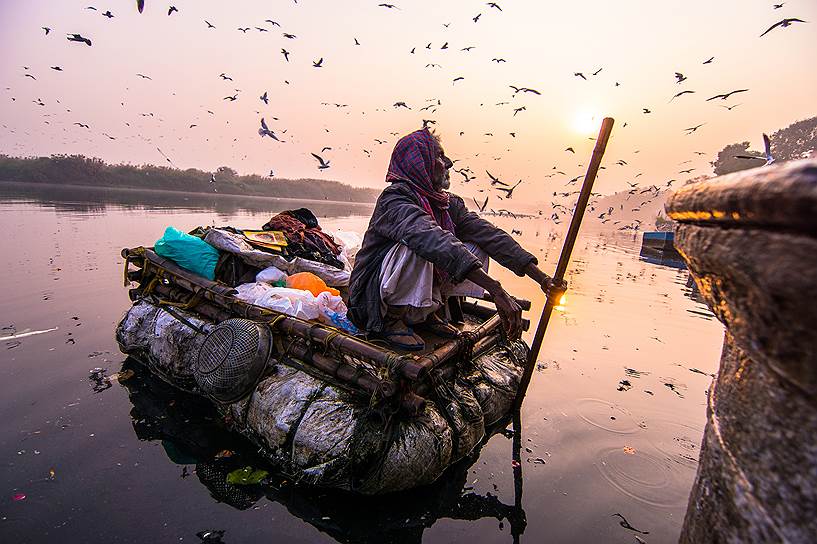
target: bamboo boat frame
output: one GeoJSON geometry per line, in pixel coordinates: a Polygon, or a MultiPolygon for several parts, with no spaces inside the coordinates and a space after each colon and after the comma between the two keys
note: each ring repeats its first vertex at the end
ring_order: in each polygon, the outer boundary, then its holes
{"type": "MultiPolygon", "coordinates": [[[[429,383],[435,379],[453,377],[457,371],[457,362],[471,358],[506,340],[500,318],[495,309],[469,302],[462,303],[464,312],[483,320],[475,328],[462,332],[458,338],[446,341],[431,351],[418,355],[400,353],[352,336],[334,327],[301,319],[245,302],[236,298],[237,291],[228,285],[207,279],[181,268],[174,262],[155,253],[151,247],[123,248],[125,287],[136,281],[139,285],[128,292],[133,302],[150,296],[160,306],[172,312],[172,308],[194,311],[217,323],[231,317],[240,317],[267,324],[278,341],[282,362],[294,366],[305,366],[307,370],[369,398],[371,403],[388,402],[395,404],[403,413],[414,414],[422,412],[426,401],[422,395],[429,390],[429,383]]],[[[530,308],[530,301],[518,300],[524,309],[530,308]]],[[[527,329],[529,322],[524,320],[523,327],[527,329]]]]}

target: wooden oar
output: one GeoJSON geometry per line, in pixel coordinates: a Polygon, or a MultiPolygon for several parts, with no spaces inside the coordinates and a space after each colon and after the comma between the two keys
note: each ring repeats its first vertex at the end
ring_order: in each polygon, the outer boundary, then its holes
{"type": "MultiPolygon", "coordinates": [[[[560,284],[564,278],[573,248],[601,161],[614,124],[614,119],[608,117],[603,120],[601,127],[584,180],[582,187],[563,246],[553,279],[556,285],[560,284]]],[[[533,373],[546,329],[554,306],[558,304],[563,292],[556,289],[551,289],[547,296],[540,321],[536,330],[528,361],[519,386],[514,406],[519,409],[523,401],[533,373]]]]}

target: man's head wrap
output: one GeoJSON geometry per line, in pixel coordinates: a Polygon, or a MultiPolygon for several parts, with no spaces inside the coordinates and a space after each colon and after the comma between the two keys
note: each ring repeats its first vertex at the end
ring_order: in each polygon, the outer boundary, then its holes
{"type": "Polygon", "coordinates": [[[449,192],[435,189],[433,185],[433,176],[434,164],[439,154],[439,143],[426,127],[401,138],[396,144],[392,154],[386,178],[387,182],[403,181],[408,183],[418,198],[422,207],[435,221],[441,228],[453,232],[454,226],[448,211],[449,203],[449,192]]]}

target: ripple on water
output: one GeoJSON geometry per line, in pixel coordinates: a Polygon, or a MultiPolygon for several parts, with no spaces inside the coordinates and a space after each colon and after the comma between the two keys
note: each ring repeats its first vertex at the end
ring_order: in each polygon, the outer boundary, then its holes
{"type": "Polygon", "coordinates": [[[681,484],[676,474],[674,465],[669,461],[646,452],[624,447],[602,449],[597,455],[598,459],[596,465],[604,478],[616,489],[628,496],[646,504],[659,507],[681,507],[687,502],[688,488],[681,484]]]}
{"type": "Polygon", "coordinates": [[[579,417],[594,426],[614,433],[625,434],[630,434],[638,432],[640,428],[633,418],[629,411],[610,402],[594,398],[582,398],[577,401],[577,410],[579,417]]]}
{"type": "Polygon", "coordinates": [[[666,419],[650,420],[650,428],[660,429],[658,433],[647,432],[646,438],[657,450],[664,454],[672,461],[682,466],[692,469],[697,468],[700,447],[703,430],[694,426],[666,419]]]}

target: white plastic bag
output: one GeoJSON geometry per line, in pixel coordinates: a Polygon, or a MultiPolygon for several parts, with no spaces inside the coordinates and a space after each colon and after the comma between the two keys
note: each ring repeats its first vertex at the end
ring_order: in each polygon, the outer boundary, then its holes
{"type": "Polygon", "coordinates": [[[274,283],[280,281],[286,281],[287,277],[288,277],[286,273],[274,266],[270,266],[259,272],[256,276],[256,282],[274,283]]]}
{"type": "Polygon", "coordinates": [[[332,295],[328,292],[322,292],[316,298],[310,291],[280,287],[273,287],[266,282],[241,284],[235,289],[238,291],[237,298],[252,304],[307,320],[318,320],[326,324],[335,325],[332,318],[337,315],[346,317],[347,309],[340,296],[332,295]]]}
{"type": "Polygon", "coordinates": [[[338,230],[331,233],[336,242],[340,242],[341,253],[346,259],[339,257],[342,262],[349,263],[349,270],[353,267],[356,254],[360,249],[362,245],[362,236],[356,232],[338,230]]]}

